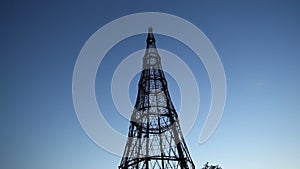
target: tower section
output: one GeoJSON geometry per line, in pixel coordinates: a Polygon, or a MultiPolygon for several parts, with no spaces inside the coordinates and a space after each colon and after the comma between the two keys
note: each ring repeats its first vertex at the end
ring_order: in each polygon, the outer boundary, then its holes
{"type": "Polygon", "coordinates": [[[143,58],[143,68],[138,85],[138,93],[134,109],[131,118],[127,141],[122,159],[120,164],[119,169],[194,169],[195,167],[191,158],[181,130],[177,113],[174,107],[169,94],[166,78],[162,69],[161,60],[156,47],[156,41],[151,27],[149,28],[148,35],[146,40],[147,44],[145,54],[143,58]]]}

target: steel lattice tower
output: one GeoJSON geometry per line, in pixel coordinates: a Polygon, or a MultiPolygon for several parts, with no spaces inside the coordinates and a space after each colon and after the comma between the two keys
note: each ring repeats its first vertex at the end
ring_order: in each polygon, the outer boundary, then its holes
{"type": "Polygon", "coordinates": [[[147,40],[147,46],[145,54],[143,58],[143,68],[138,86],[138,93],[135,106],[131,118],[128,137],[123,156],[120,164],[119,169],[194,169],[195,167],[189,153],[181,131],[177,113],[172,103],[168,90],[167,83],[161,64],[161,59],[156,48],[154,36],[152,32],[152,28],[149,28],[147,40]]]}

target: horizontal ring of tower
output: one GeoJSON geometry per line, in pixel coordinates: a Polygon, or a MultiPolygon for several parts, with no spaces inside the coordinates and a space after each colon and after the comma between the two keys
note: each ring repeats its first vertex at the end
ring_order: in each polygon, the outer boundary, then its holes
{"type": "Polygon", "coordinates": [[[171,121],[169,125],[162,126],[159,128],[149,128],[148,130],[147,126],[148,125],[144,123],[140,124],[133,121],[130,121],[131,125],[133,125],[138,129],[140,133],[153,134],[161,134],[169,130],[172,130],[171,126],[175,123],[177,122],[172,123],[171,124],[171,121]]]}
{"type": "Polygon", "coordinates": [[[154,77],[161,78],[165,78],[164,73],[164,72],[161,67],[154,67],[144,66],[144,67],[141,74],[141,79],[139,80],[143,80],[143,78],[154,77]]]}
{"type": "Polygon", "coordinates": [[[139,86],[140,90],[142,90],[146,93],[144,94],[153,94],[163,92],[165,92],[167,88],[166,83],[165,84],[163,80],[159,80],[150,79],[146,80],[140,83],[139,86]]]}
{"type": "Polygon", "coordinates": [[[173,114],[171,115],[166,115],[148,114],[143,114],[138,118],[140,119],[136,119],[132,118],[130,122],[131,122],[131,124],[137,128],[139,132],[144,133],[155,134],[159,134],[163,133],[171,128],[174,124],[178,122],[178,120],[177,116],[173,114]]]}
{"type": "MultiPolygon", "coordinates": [[[[164,106],[157,105],[155,106],[145,106],[137,108],[135,108],[134,113],[138,111],[146,111],[151,108],[164,108],[168,110],[168,112],[175,112],[175,109],[173,108],[168,107],[164,106]]],[[[162,114],[159,115],[166,115],[166,113],[162,114]]],[[[168,113],[171,114],[175,114],[173,113],[168,113]]]]}
{"type": "Polygon", "coordinates": [[[126,166],[128,167],[133,166],[143,161],[159,160],[165,160],[172,161],[185,160],[190,162],[191,161],[186,158],[182,158],[182,160],[180,157],[174,156],[150,156],[148,157],[137,158],[130,160],[128,160],[126,166]]]}

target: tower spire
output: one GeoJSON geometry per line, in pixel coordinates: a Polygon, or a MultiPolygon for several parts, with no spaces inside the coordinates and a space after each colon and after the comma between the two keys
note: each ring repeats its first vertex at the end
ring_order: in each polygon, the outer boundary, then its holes
{"type": "Polygon", "coordinates": [[[147,42],[147,49],[150,48],[156,48],[155,41],[156,43],[156,41],[153,34],[153,29],[154,28],[150,27],[148,29],[148,34],[146,42],[147,42]]]}

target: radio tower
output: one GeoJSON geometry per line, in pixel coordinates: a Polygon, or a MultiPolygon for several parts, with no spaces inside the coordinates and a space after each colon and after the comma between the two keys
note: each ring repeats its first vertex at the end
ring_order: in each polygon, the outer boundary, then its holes
{"type": "Polygon", "coordinates": [[[149,28],[148,32],[146,53],[143,58],[143,68],[138,86],[138,93],[135,106],[131,118],[128,137],[123,156],[120,164],[119,169],[193,169],[195,168],[182,134],[177,113],[172,103],[168,90],[167,83],[161,64],[161,59],[156,48],[154,34],[153,36],[152,28],[149,28]]]}

